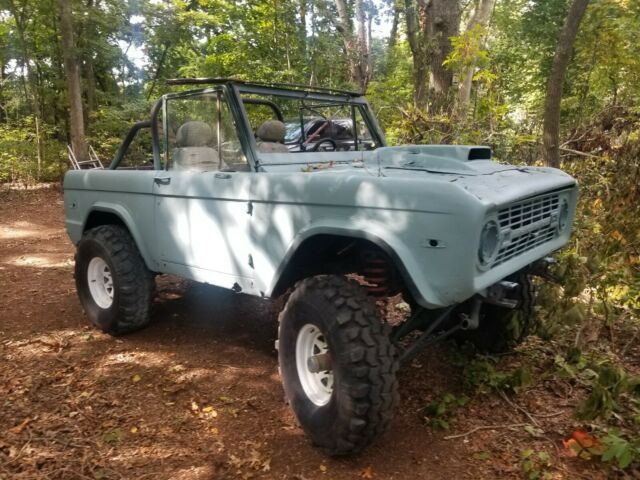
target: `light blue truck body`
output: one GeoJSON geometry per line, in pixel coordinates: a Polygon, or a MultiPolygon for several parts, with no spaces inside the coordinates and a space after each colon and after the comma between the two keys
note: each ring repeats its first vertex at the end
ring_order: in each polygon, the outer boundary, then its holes
{"type": "Polygon", "coordinates": [[[150,271],[176,275],[254,295],[270,297],[297,249],[313,236],[329,234],[370,240],[390,255],[418,303],[427,308],[437,308],[459,303],[563,246],[568,241],[577,200],[576,180],[556,168],[506,166],[490,160],[468,160],[473,146],[410,146],[406,147],[384,147],[368,151],[301,153],[252,153],[257,160],[250,171],[204,172],[156,170],[83,170],[67,172],[64,181],[64,202],[67,232],[74,243],[78,243],[91,216],[99,212],[113,214],[129,229],[150,271]],[[499,226],[499,244],[495,258],[483,266],[478,260],[482,231],[490,220],[499,226]]]}

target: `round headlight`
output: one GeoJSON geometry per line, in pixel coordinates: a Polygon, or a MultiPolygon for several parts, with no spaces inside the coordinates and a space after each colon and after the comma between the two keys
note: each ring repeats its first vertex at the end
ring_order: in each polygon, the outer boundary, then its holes
{"type": "Polygon", "coordinates": [[[482,265],[488,265],[495,257],[498,251],[500,244],[500,231],[499,226],[496,221],[490,219],[484,226],[481,233],[478,255],[479,260],[482,265]]]}
{"type": "Polygon", "coordinates": [[[565,230],[569,224],[569,205],[566,199],[562,201],[559,213],[558,220],[558,228],[560,232],[565,230]]]}

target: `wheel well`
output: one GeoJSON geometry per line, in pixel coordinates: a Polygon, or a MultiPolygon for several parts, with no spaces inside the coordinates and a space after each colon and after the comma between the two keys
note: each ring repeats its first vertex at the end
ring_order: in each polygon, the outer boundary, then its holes
{"type": "Polygon", "coordinates": [[[284,293],[298,281],[309,276],[324,274],[352,274],[362,281],[370,294],[379,296],[392,295],[405,290],[402,272],[402,265],[383,248],[371,240],[331,234],[319,234],[304,240],[288,260],[284,269],[281,273],[271,296],[276,297],[284,293]]]}
{"type": "Polygon", "coordinates": [[[121,218],[117,215],[115,213],[96,210],[93,210],[89,215],[86,222],[84,227],[83,232],[85,232],[93,228],[104,225],[119,225],[123,227],[128,230],[128,228],[121,218]]]}

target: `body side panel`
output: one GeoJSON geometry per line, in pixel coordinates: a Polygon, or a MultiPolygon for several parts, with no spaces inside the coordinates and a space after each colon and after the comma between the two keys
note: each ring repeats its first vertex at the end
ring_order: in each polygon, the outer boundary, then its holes
{"type": "Polygon", "coordinates": [[[79,242],[90,214],[94,211],[110,212],[118,216],[127,227],[136,242],[148,268],[153,271],[158,271],[153,215],[154,203],[152,192],[153,180],[157,171],[80,170],[67,172],[64,181],[64,201],[66,230],[75,245],[79,242]]]}

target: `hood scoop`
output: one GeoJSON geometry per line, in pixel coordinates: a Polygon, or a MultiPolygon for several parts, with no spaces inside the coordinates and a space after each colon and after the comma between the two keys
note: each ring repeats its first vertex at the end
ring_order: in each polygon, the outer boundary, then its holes
{"type": "Polygon", "coordinates": [[[384,147],[376,150],[381,166],[388,169],[414,170],[435,173],[461,175],[476,175],[513,169],[513,167],[502,166],[491,161],[492,153],[490,147],[478,146],[436,145],[422,145],[418,146],[384,147]]]}

